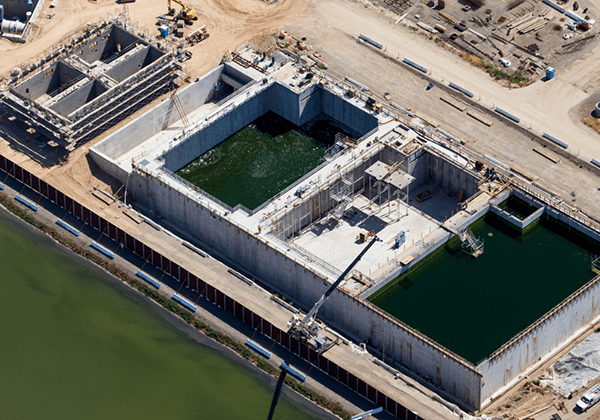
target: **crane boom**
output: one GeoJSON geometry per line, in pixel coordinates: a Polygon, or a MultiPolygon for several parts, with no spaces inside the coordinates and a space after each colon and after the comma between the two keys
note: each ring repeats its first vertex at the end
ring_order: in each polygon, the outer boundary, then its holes
{"type": "Polygon", "coordinates": [[[347,275],[361,259],[365,254],[377,241],[382,241],[375,235],[372,240],[352,262],[334,283],[329,287],[325,293],[313,307],[304,318],[301,323],[298,324],[298,328],[300,329],[304,328],[309,321],[315,318],[318,311],[328,298],[344,279],[347,275]]]}

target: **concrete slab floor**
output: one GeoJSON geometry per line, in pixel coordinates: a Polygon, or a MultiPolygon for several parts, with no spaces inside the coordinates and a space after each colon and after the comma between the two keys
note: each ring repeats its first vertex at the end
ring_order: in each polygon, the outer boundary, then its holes
{"type": "Polygon", "coordinates": [[[349,217],[345,217],[338,220],[331,218],[315,225],[309,230],[294,241],[296,245],[321,258],[340,270],[344,270],[356,257],[367,244],[357,241],[358,234],[370,231],[375,232],[383,242],[375,245],[361,260],[354,268],[364,274],[370,276],[406,249],[412,246],[439,226],[437,223],[409,207],[407,215],[405,205],[401,204],[400,213],[400,220],[398,220],[398,211],[395,205],[390,208],[386,205],[381,207],[375,206],[363,195],[359,195],[354,200],[349,217]],[[406,233],[406,243],[399,249],[394,249],[394,240],[397,234],[404,229],[406,233]]]}

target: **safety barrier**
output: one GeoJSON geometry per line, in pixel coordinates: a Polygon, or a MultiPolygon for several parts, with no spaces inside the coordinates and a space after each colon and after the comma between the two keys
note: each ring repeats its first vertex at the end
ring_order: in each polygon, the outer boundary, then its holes
{"type": "Polygon", "coordinates": [[[158,289],[160,289],[161,285],[161,284],[150,277],[141,271],[139,269],[136,274],[136,275],[144,280],[158,289]]]}
{"type": "Polygon", "coordinates": [[[285,371],[289,374],[293,376],[297,379],[303,382],[307,381],[306,380],[306,376],[302,374],[295,370],[285,363],[280,364],[280,369],[285,371]]]}
{"type": "Polygon", "coordinates": [[[94,242],[92,242],[90,246],[95,249],[97,250],[106,256],[112,259],[116,258],[115,257],[115,255],[111,252],[105,249],[105,248],[94,242]]]}
{"type": "Polygon", "coordinates": [[[194,313],[195,312],[197,311],[197,307],[180,296],[178,294],[174,293],[172,297],[173,301],[174,300],[183,306],[187,309],[194,313]]]}
{"type": "Polygon", "coordinates": [[[59,219],[57,219],[56,224],[57,224],[65,229],[74,235],[78,237],[80,235],[79,231],[78,231],[69,225],[59,219]]]}
{"type": "Polygon", "coordinates": [[[245,344],[260,354],[267,359],[270,359],[272,355],[271,354],[271,353],[265,350],[253,342],[248,339],[245,344]]]}
{"type": "Polygon", "coordinates": [[[510,168],[509,166],[487,155],[484,155],[484,158],[489,161],[504,169],[508,171],[510,168]]]}
{"type": "Polygon", "coordinates": [[[425,67],[407,58],[405,58],[401,61],[404,63],[416,69],[422,71],[420,72],[427,73],[428,71],[429,70],[425,67]]]}
{"type": "Polygon", "coordinates": [[[598,159],[592,158],[591,161],[591,163],[597,166],[598,167],[600,167],[600,161],[596,160],[598,159]]]}
{"type": "Polygon", "coordinates": [[[566,142],[562,141],[555,137],[549,134],[544,132],[543,135],[543,137],[566,149],[567,149],[569,145],[566,142]]]}
{"type": "Polygon", "coordinates": [[[369,88],[366,86],[348,77],[345,77],[345,80],[355,86],[364,91],[369,91],[369,88]]]}
{"type": "Polygon", "coordinates": [[[34,204],[30,202],[24,198],[18,195],[16,195],[15,198],[15,200],[20,202],[34,211],[38,211],[38,207],[34,204]]]}
{"type": "Polygon", "coordinates": [[[458,85],[452,82],[450,82],[449,86],[454,89],[464,94],[470,98],[473,98],[474,94],[473,93],[458,85]]]}
{"type": "Polygon", "coordinates": [[[409,111],[403,107],[393,102],[391,102],[390,105],[394,108],[398,110],[406,115],[410,117],[414,117],[414,113],[413,113],[409,111]]]}
{"type": "Polygon", "coordinates": [[[498,113],[518,123],[520,122],[520,118],[519,118],[512,114],[496,106],[495,111],[498,113]]]}
{"type": "Polygon", "coordinates": [[[161,255],[130,234],[122,230],[100,216],[22,168],[0,154],[0,170],[27,186],[102,234],[119,243],[125,248],[151,264],[159,268],[166,274],[199,294],[275,342],[374,404],[382,407],[395,418],[406,420],[419,420],[418,416],[400,403],[389,397],[347,370],[331,361],[308,346],[273,325],[224,293],[205,282],[199,277],[161,255]]]}
{"type": "Polygon", "coordinates": [[[379,49],[383,49],[384,47],[382,44],[372,39],[361,33],[358,38],[364,41],[365,41],[379,49]]]}
{"type": "Polygon", "coordinates": [[[460,143],[460,140],[453,136],[443,130],[439,128],[436,128],[436,131],[444,136],[448,139],[453,141],[457,143],[460,143]]]}

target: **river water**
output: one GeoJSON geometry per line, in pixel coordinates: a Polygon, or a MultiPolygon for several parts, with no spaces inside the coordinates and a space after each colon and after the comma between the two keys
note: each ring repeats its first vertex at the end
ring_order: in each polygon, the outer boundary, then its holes
{"type": "MultiPolygon", "coordinates": [[[[0,321],[2,335],[0,353],[0,418],[23,419],[166,419],[267,419],[274,391],[264,376],[253,371],[242,363],[198,342],[182,330],[175,328],[170,316],[151,306],[142,298],[132,293],[102,270],[71,253],[34,229],[0,210],[0,253],[4,270],[0,280],[0,321]]],[[[320,418],[319,409],[308,407],[310,414],[289,398],[282,395],[277,404],[273,419],[294,420],[320,418]]]]}

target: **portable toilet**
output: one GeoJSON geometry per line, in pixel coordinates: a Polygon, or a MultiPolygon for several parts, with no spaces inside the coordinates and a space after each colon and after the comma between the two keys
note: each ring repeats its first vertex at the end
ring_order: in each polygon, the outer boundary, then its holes
{"type": "Polygon", "coordinates": [[[160,35],[164,38],[166,38],[169,34],[169,29],[168,25],[164,25],[160,26],[160,35]]]}
{"type": "Polygon", "coordinates": [[[555,71],[553,67],[548,67],[546,70],[546,79],[549,80],[553,79],[554,77],[554,73],[555,71]]]}

